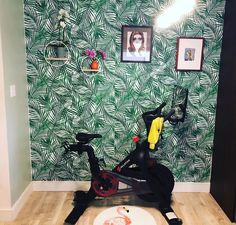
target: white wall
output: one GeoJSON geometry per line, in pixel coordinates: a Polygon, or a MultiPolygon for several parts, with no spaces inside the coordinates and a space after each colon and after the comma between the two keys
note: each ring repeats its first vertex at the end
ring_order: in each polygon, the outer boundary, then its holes
{"type": "Polygon", "coordinates": [[[31,168],[30,159],[29,136],[28,109],[27,87],[26,66],[26,62],[23,15],[23,0],[0,0],[0,83],[0,209],[8,209],[12,207],[19,198],[31,181],[31,168]],[[10,95],[10,86],[15,86],[15,90],[16,96],[12,97],[10,95]]]}
{"type": "MultiPolygon", "coordinates": [[[[10,197],[10,188],[9,177],[10,179],[9,172],[8,147],[7,143],[6,126],[6,119],[5,98],[4,87],[3,66],[2,57],[1,34],[0,36],[0,200],[1,198],[0,205],[0,209],[6,207],[10,207],[11,200],[10,197]]],[[[1,26],[0,28],[0,35],[1,33],[1,26]]]]}

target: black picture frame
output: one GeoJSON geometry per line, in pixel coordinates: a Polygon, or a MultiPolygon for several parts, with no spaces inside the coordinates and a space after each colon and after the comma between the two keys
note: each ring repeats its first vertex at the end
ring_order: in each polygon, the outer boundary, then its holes
{"type": "Polygon", "coordinates": [[[204,38],[200,37],[179,37],[177,38],[176,57],[176,71],[200,71],[202,70],[203,56],[204,42],[204,38]]]}
{"type": "Polygon", "coordinates": [[[121,47],[121,62],[129,62],[133,63],[137,62],[142,63],[149,63],[151,62],[152,50],[153,28],[152,26],[130,26],[124,25],[122,26],[121,47]]]}

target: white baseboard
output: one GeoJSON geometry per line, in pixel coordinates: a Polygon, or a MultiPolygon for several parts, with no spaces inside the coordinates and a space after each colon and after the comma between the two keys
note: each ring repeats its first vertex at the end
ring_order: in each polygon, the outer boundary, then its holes
{"type": "MultiPolygon", "coordinates": [[[[88,190],[90,185],[90,181],[33,181],[33,191],[69,191],[84,190],[88,190]]],[[[173,192],[209,192],[210,190],[210,183],[205,183],[185,182],[176,182],[175,185],[173,192]]],[[[121,185],[121,188],[125,187],[125,185],[121,185]]]]}
{"type": "Polygon", "coordinates": [[[77,191],[78,189],[84,191],[88,190],[90,183],[89,181],[34,181],[32,182],[33,186],[33,191],[77,191]]]}
{"type": "Polygon", "coordinates": [[[174,188],[173,192],[205,192],[209,193],[210,191],[210,182],[203,183],[191,182],[176,182],[174,188]]]}
{"type": "Polygon", "coordinates": [[[11,208],[7,209],[0,209],[0,221],[11,221],[15,219],[17,215],[24,205],[27,200],[29,196],[32,192],[33,190],[32,183],[30,183],[26,188],[19,198],[11,208]]]}

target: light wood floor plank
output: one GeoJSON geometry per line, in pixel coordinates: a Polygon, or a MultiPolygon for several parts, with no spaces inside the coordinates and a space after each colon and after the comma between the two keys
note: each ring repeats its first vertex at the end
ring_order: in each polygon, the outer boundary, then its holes
{"type": "MultiPolygon", "coordinates": [[[[11,222],[0,222],[0,225],[63,225],[65,219],[71,210],[72,208],[73,192],[33,192],[25,205],[15,220],[11,222]]],[[[178,216],[183,219],[184,225],[235,225],[236,223],[231,223],[224,213],[209,193],[173,193],[173,208],[178,216]]],[[[153,215],[158,225],[168,225],[159,211],[155,208],[153,203],[144,202],[133,196],[124,196],[122,197],[115,197],[95,200],[91,205],[84,213],[79,220],[76,225],[93,225],[93,221],[100,212],[109,207],[116,205],[134,205],[142,207],[153,215]]]]}

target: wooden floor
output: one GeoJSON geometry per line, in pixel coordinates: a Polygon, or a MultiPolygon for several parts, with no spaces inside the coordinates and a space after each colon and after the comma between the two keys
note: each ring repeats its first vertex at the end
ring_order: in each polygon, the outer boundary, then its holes
{"type": "MultiPolygon", "coordinates": [[[[14,221],[10,222],[0,222],[0,225],[63,225],[65,219],[72,208],[73,192],[33,192],[26,204],[14,221]]],[[[236,224],[230,222],[210,194],[206,193],[173,193],[173,207],[176,213],[183,221],[183,225],[227,225],[236,224]]],[[[93,221],[100,212],[109,207],[116,205],[134,205],[139,206],[151,213],[156,221],[157,225],[168,225],[158,210],[151,205],[139,200],[133,196],[129,197],[119,197],[103,199],[98,199],[93,202],[76,224],[77,225],[93,225],[93,221]]]]}

